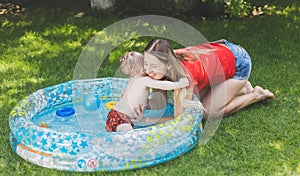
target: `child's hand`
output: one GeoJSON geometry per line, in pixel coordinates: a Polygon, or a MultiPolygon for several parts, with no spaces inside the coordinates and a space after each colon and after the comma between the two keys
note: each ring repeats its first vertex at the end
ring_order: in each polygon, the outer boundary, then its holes
{"type": "Polygon", "coordinates": [[[181,78],[179,81],[180,88],[181,87],[185,87],[189,85],[189,82],[187,78],[181,78]]]}
{"type": "Polygon", "coordinates": [[[145,109],[143,105],[141,103],[138,107],[134,107],[134,110],[135,114],[133,116],[133,121],[138,122],[142,120],[143,120],[144,116],[143,118],[144,114],[144,111],[145,109]]]}
{"type": "Polygon", "coordinates": [[[125,90],[123,89],[121,94],[120,97],[121,98],[122,98],[125,92],[125,90]]]}

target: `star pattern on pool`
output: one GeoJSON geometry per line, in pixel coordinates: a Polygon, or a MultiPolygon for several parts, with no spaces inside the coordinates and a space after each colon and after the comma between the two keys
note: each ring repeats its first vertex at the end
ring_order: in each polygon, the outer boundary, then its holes
{"type": "Polygon", "coordinates": [[[74,171],[88,171],[112,169],[127,169],[155,165],[173,159],[190,150],[197,143],[199,131],[198,125],[202,118],[200,111],[192,107],[186,109],[187,114],[177,117],[176,119],[166,123],[145,128],[141,128],[128,132],[106,133],[108,132],[100,133],[66,132],[56,131],[50,128],[42,128],[30,122],[30,118],[43,109],[63,104],[79,97],[73,91],[86,91],[96,93],[101,99],[109,96],[118,97],[127,83],[125,79],[101,79],[96,83],[71,81],[43,89],[36,92],[29,96],[29,100],[14,108],[10,114],[11,136],[17,147],[14,150],[25,159],[40,165],[49,167],[74,171]]]}

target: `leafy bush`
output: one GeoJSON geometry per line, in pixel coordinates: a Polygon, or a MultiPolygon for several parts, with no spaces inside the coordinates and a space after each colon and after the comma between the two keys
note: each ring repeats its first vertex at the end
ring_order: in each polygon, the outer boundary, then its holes
{"type": "Polygon", "coordinates": [[[245,0],[166,0],[162,1],[160,0],[154,0],[150,1],[146,0],[134,0],[128,1],[120,0],[116,0],[115,10],[117,14],[124,16],[125,15],[133,16],[135,15],[158,14],[156,15],[179,16],[198,16],[213,17],[226,15],[230,17],[242,18],[249,15],[251,8],[251,4],[245,0]]]}
{"type": "Polygon", "coordinates": [[[121,17],[128,16],[147,15],[151,14],[178,17],[189,17],[193,16],[200,17],[220,17],[225,15],[230,17],[241,18],[250,15],[251,6],[250,2],[256,1],[254,0],[150,0],[131,0],[127,1],[123,0],[74,0],[70,1],[66,0],[53,0],[49,1],[33,0],[15,0],[11,1],[14,2],[21,6],[25,5],[34,8],[39,8],[45,6],[48,8],[55,7],[63,7],[64,9],[76,5],[76,9],[91,9],[91,3],[93,8],[95,8],[95,12],[105,16],[111,16],[113,13],[121,17]],[[100,8],[93,7],[93,4],[102,4],[103,7],[105,3],[106,4],[110,4],[110,2],[115,5],[105,10],[100,8]]]}
{"type": "Polygon", "coordinates": [[[187,10],[192,8],[195,4],[195,2],[200,0],[184,0],[186,1],[180,0],[150,0],[152,1],[144,0],[132,0],[128,1],[120,0],[116,0],[116,6],[115,4],[116,13],[122,15],[131,15],[129,16],[138,15],[155,14],[173,16],[180,15],[178,14],[183,15],[187,10]]]}
{"type": "Polygon", "coordinates": [[[244,0],[225,0],[225,13],[229,15],[230,17],[234,17],[241,18],[249,15],[250,13],[251,8],[251,4],[247,2],[244,0]]]}

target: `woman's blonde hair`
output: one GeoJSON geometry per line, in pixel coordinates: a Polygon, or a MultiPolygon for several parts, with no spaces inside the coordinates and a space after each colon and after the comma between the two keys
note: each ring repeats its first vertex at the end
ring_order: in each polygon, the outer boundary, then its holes
{"type": "Polygon", "coordinates": [[[130,52],[124,55],[120,58],[120,68],[123,73],[128,76],[132,77],[137,76],[141,76],[143,72],[144,64],[144,58],[142,54],[134,51],[132,52],[130,52]]]}
{"type": "MultiPolygon", "coordinates": [[[[170,66],[170,68],[166,74],[166,78],[171,81],[179,81],[180,78],[186,78],[189,80],[190,84],[188,88],[192,89],[193,91],[193,80],[187,70],[177,57],[174,52],[168,41],[164,39],[154,39],[149,42],[144,51],[149,53],[157,57],[160,61],[169,66],[170,66]]],[[[190,97],[193,95],[187,95],[187,93],[186,88],[180,88],[182,89],[178,89],[174,90],[174,116],[177,117],[180,113],[181,115],[183,107],[188,107],[187,103],[191,103],[190,101],[186,99],[187,96],[190,97]]],[[[203,108],[202,106],[201,104],[201,108],[203,108]]]]}

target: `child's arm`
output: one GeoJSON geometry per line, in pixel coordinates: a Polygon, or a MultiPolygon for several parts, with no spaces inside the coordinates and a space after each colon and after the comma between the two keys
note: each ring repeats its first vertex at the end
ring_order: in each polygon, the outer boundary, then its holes
{"type": "Polygon", "coordinates": [[[178,82],[164,81],[151,79],[150,77],[144,77],[145,85],[150,88],[165,90],[172,90],[187,87],[189,84],[189,82],[187,78],[181,78],[178,82]]]}

